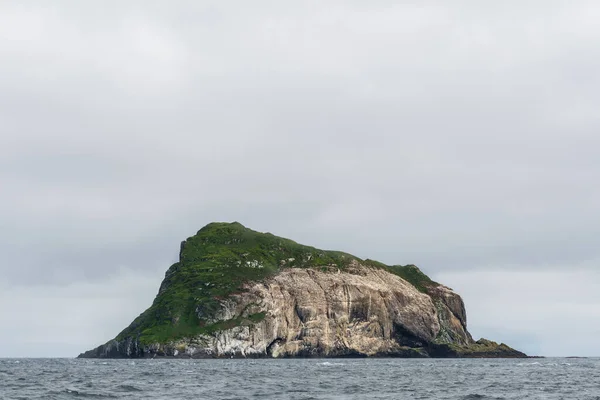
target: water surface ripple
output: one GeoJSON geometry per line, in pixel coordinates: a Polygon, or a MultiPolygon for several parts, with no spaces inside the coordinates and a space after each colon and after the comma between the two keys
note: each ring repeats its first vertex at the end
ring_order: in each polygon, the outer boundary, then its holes
{"type": "Polygon", "coordinates": [[[291,399],[298,400],[325,399],[539,399],[600,400],[600,359],[550,359],[500,360],[481,359],[477,360],[437,359],[433,360],[397,359],[297,359],[275,360],[112,360],[48,359],[0,359],[0,399],[74,399],[78,398],[111,399],[291,399]]]}

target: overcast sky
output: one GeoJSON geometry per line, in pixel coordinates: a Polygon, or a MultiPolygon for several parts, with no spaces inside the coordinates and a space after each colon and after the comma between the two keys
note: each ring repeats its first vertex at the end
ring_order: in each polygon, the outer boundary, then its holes
{"type": "Polygon", "coordinates": [[[414,263],[465,297],[471,334],[505,342],[530,354],[600,356],[600,45],[600,4],[596,1],[422,1],[419,6],[397,1],[37,1],[0,0],[0,356],[75,356],[112,338],[151,303],[167,268],[177,259],[180,242],[211,221],[238,221],[255,230],[268,231],[316,247],[340,250],[389,263],[414,263]]]}

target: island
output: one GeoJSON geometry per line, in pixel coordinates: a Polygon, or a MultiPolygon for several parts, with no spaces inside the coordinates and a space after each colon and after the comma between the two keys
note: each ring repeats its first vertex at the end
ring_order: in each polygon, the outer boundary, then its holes
{"type": "Polygon", "coordinates": [[[527,355],[506,345],[483,339],[475,341],[467,329],[467,317],[463,299],[451,289],[432,280],[414,265],[388,265],[342,252],[321,250],[267,233],[257,232],[236,223],[210,223],[180,245],[179,260],[168,269],[153,304],[113,339],[98,347],[80,354],[79,358],[149,358],[160,357],[195,358],[365,357],[494,357],[521,358],[527,355]]]}

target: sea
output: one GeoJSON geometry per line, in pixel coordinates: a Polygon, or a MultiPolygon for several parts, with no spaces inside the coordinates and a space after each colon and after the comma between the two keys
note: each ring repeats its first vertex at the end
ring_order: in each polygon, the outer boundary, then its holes
{"type": "Polygon", "coordinates": [[[600,400],[600,359],[545,358],[541,359],[217,359],[205,360],[161,359],[119,360],[85,359],[0,359],[0,399],[144,399],[342,399],[537,399],[600,400]]]}

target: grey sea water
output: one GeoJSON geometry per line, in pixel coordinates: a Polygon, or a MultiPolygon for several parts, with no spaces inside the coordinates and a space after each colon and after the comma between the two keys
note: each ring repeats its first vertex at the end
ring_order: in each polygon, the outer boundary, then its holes
{"type": "Polygon", "coordinates": [[[371,359],[225,360],[90,360],[68,359],[0,359],[0,399],[74,399],[78,398],[151,399],[404,399],[587,399],[600,400],[600,359],[457,360],[371,359]]]}

